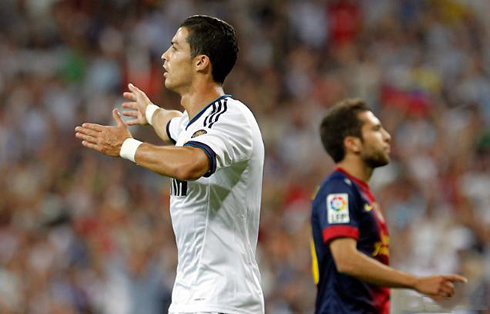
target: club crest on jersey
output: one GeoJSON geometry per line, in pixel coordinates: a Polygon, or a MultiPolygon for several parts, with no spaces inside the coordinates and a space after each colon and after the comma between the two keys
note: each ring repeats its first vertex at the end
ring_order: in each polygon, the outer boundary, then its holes
{"type": "Polygon", "coordinates": [[[350,223],[349,211],[348,198],[348,194],[344,193],[340,193],[338,194],[329,194],[327,197],[327,211],[328,223],[332,224],[341,223],[350,223]]]}
{"type": "Polygon", "coordinates": [[[207,134],[207,131],[202,129],[197,131],[190,137],[193,138],[197,137],[201,135],[207,134]]]}

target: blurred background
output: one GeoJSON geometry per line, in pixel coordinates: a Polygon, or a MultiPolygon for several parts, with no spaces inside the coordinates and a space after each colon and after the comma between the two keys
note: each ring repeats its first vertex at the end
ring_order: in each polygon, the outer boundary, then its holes
{"type": "MultiPolygon", "coordinates": [[[[178,96],[164,89],[160,56],[167,48],[179,24],[190,14],[209,14],[225,19],[236,27],[241,48],[238,64],[225,82],[225,90],[248,105],[259,120],[266,146],[266,156],[260,237],[257,251],[268,313],[312,313],[316,291],[312,278],[309,239],[310,201],[315,189],[334,166],[320,145],[318,127],[327,107],[346,97],[363,97],[393,136],[391,165],[378,170],[370,183],[390,225],[392,266],[421,275],[443,272],[458,272],[470,278],[465,293],[474,304],[490,300],[490,52],[490,2],[486,0],[331,0],[168,1],[92,0],[1,0],[0,5],[0,313],[167,313],[177,257],[169,215],[169,180],[120,159],[109,158],[83,148],[74,135],[74,127],[84,122],[112,124],[111,109],[123,103],[122,94],[129,81],[142,88],[156,104],[168,109],[181,109],[178,96]]],[[[132,132],[139,140],[160,143],[149,127],[131,127],[132,132]]]]}

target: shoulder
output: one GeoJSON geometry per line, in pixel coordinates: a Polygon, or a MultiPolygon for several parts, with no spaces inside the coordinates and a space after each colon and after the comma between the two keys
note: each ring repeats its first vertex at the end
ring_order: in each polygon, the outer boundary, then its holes
{"type": "Polygon", "coordinates": [[[253,114],[249,107],[246,105],[241,101],[230,96],[231,95],[227,95],[221,99],[222,105],[222,111],[226,112],[228,116],[233,116],[236,118],[241,118],[239,117],[246,118],[253,117],[253,114]]]}
{"type": "Polygon", "coordinates": [[[244,114],[252,114],[252,113],[248,106],[241,101],[230,96],[226,98],[226,99],[229,104],[232,111],[235,112],[240,112],[244,114]]]}
{"type": "Polygon", "coordinates": [[[315,197],[315,201],[319,201],[323,200],[329,196],[327,195],[334,194],[347,194],[352,196],[353,198],[356,194],[356,188],[354,183],[347,177],[339,171],[335,171],[326,178],[322,183],[315,197]]]}
{"type": "Polygon", "coordinates": [[[239,122],[243,122],[243,125],[251,132],[257,133],[261,133],[257,120],[254,114],[250,108],[245,104],[241,101],[230,97],[228,101],[229,101],[230,105],[229,106],[231,110],[230,117],[234,120],[239,122]]]}
{"type": "Polygon", "coordinates": [[[180,132],[187,124],[189,121],[189,117],[187,111],[184,111],[182,115],[179,117],[175,117],[169,120],[166,125],[167,131],[170,129],[174,131],[175,132],[176,131],[180,132]]]}
{"type": "Polygon", "coordinates": [[[233,128],[250,128],[252,124],[257,124],[254,116],[250,109],[241,101],[231,97],[230,95],[225,95],[210,104],[202,118],[203,127],[212,128],[219,125],[222,127],[233,128]]]}

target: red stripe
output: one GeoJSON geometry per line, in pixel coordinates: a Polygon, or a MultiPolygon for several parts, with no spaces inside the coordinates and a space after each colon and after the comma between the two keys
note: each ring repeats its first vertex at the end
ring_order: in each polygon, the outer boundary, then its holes
{"type": "Polygon", "coordinates": [[[325,243],[335,238],[344,237],[354,238],[354,239],[358,240],[359,236],[359,232],[358,229],[352,226],[331,226],[324,229],[323,230],[323,239],[325,243]]]}
{"type": "Polygon", "coordinates": [[[340,167],[336,167],[335,170],[344,173],[347,177],[361,186],[365,188],[369,189],[369,187],[368,183],[360,179],[355,177],[342,168],[340,167]]]}

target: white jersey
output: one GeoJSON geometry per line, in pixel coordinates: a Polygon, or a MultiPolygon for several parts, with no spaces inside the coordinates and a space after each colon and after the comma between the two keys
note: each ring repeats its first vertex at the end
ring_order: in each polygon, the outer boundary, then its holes
{"type": "Polygon", "coordinates": [[[168,312],[209,312],[232,313],[264,313],[264,302],[259,271],[255,256],[258,237],[264,157],[264,145],[258,125],[251,111],[244,104],[228,95],[224,95],[210,103],[189,121],[187,111],[183,116],[170,120],[167,126],[167,134],[177,147],[187,145],[202,149],[210,160],[210,169],[208,173],[196,181],[181,181],[172,179],[171,189],[170,210],[178,251],[178,260],[177,273],[172,295],[172,303],[168,312]]]}

